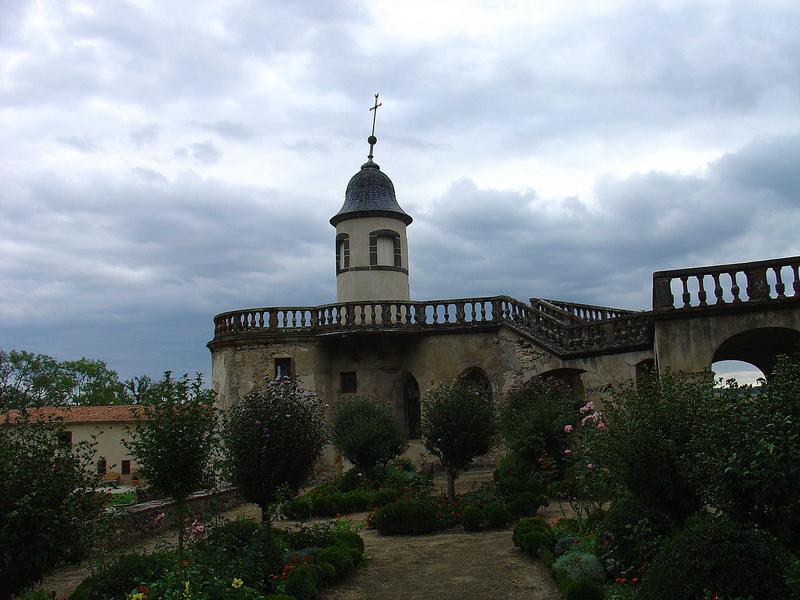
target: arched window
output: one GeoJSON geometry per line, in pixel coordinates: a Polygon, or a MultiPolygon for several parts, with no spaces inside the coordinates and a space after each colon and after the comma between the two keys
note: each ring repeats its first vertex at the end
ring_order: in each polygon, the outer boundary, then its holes
{"type": "Polygon", "coordinates": [[[476,367],[469,368],[461,376],[463,379],[482,394],[486,396],[491,402],[492,396],[491,384],[489,380],[481,369],[476,367]]]}
{"type": "Polygon", "coordinates": [[[402,267],[400,235],[396,232],[391,230],[378,230],[372,232],[369,237],[370,251],[370,266],[383,266],[402,267]]]}
{"type": "Polygon", "coordinates": [[[336,269],[337,273],[343,270],[349,269],[350,263],[349,234],[341,233],[336,236],[336,269]]]}

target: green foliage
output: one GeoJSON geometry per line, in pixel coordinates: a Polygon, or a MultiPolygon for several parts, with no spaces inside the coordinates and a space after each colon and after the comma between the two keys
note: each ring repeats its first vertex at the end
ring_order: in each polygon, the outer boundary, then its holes
{"type": "Polygon", "coordinates": [[[515,546],[534,557],[538,557],[545,550],[552,552],[554,544],[554,535],[552,530],[546,521],[538,517],[528,517],[520,520],[515,527],[512,536],[512,540],[515,546]]]}
{"type": "Polygon", "coordinates": [[[251,521],[241,519],[228,522],[220,526],[213,527],[208,535],[196,543],[191,553],[191,560],[197,571],[213,573],[219,579],[230,581],[234,578],[239,578],[246,582],[248,587],[267,592],[273,590],[272,574],[278,571],[281,565],[281,551],[270,527],[261,526],[251,521]]]}
{"type": "MultiPolygon", "coordinates": [[[[581,552],[568,552],[555,560],[551,568],[554,578],[561,589],[568,589],[577,582],[581,580],[588,579],[593,582],[600,584],[604,582],[606,578],[606,574],[604,569],[597,556],[593,554],[581,552]]],[[[678,598],[682,596],[667,596],[663,597],[678,598]]]]}
{"type": "Polygon", "coordinates": [[[159,401],[139,407],[134,413],[134,425],[129,431],[125,442],[138,465],[139,471],[151,487],[177,500],[182,500],[207,483],[212,474],[211,467],[212,450],[217,446],[216,414],[213,406],[214,392],[202,388],[202,377],[199,373],[193,381],[186,376],[174,380],[170,372],[166,372],[161,385],[162,396],[159,401]]]}
{"type": "Polygon", "coordinates": [[[283,505],[282,510],[285,516],[290,519],[299,521],[306,520],[311,517],[311,503],[306,497],[291,499],[283,505]]]}
{"type": "Polygon", "coordinates": [[[98,482],[92,470],[93,446],[86,442],[71,447],[63,442],[63,424],[56,420],[31,420],[24,409],[9,424],[0,421],[0,597],[6,597],[27,587],[38,580],[60,561],[81,559],[86,553],[91,541],[91,533],[99,521],[105,497],[93,491],[98,482]]]}
{"type": "Polygon", "coordinates": [[[345,545],[334,545],[324,549],[317,555],[316,560],[320,562],[326,562],[330,564],[334,567],[336,578],[342,577],[354,566],[355,561],[351,553],[345,545]]]}
{"type": "Polygon", "coordinates": [[[155,580],[174,567],[174,555],[160,552],[149,554],[124,554],[101,566],[99,570],[82,581],[70,596],[70,600],[106,600],[116,598],[125,598],[128,592],[141,584],[145,584],[155,580]]]}
{"type": "Polygon", "coordinates": [[[800,355],[792,357],[779,357],[774,371],[760,394],[754,394],[748,387],[740,388],[733,384],[723,391],[701,421],[692,447],[696,457],[695,482],[704,492],[705,500],[739,522],[753,523],[770,531],[795,551],[800,550],[800,355]]]}
{"type": "Polygon", "coordinates": [[[333,442],[344,456],[360,469],[368,473],[377,465],[381,465],[405,451],[407,444],[403,430],[389,407],[366,398],[356,396],[342,399],[337,404],[334,414],[333,433],[333,442]]]}
{"type": "Polygon", "coordinates": [[[53,595],[42,588],[37,590],[25,593],[18,597],[19,600],[53,600],[53,595]]]}
{"type": "Polygon", "coordinates": [[[488,505],[485,510],[486,518],[489,526],[493,528],[501,528],[507,526],[513,517],[509,510],[503,505],[503,504],[495,502],[488,505]]]}
{"type": "Polygon", "coordinates": [[[531,468],[537,467],[544,456],[549,456],[557,465],[561,464],[567,438],[566,425],[574,424],[576,420],[576,401],[573,390],[567,385],[555,378],[545,379],[536,377],[510,390],[501,406],[499,422],[504,441],[511,452],[531,468]]]}
{"type": "Polygon", "coordinates": [[[604,594],[602,587],[588,578],[581,578],[569,585],[564,596],[566,600],[603,600],[604,594]]]}
{"type": "Polygon", "coordinates": [[[653,509],[643,505],[628,496],[622,496],[614,501],[599,525],[597,551],[610,575],[624,574],[634,568],[648,563],[656,553],[661,537],[673,529],[674,523],[666,516],[653,509]]]}
{"type": "Polygon", "coordinates": [[[289,574],[286,583],[286,593],[297,600],[316,600],[318,597],[316,572],[310,565],[299,565],[292,570],[289,574]]]}
{"type": "Polygon", "coordinates": [[[326,432],[321,407],[314,395],[303,390],[297,380],[286,378],[267,382],[249,393],[236,405],[230,409],[225,421],[223,438],[228,457],[228,472],[246,499],[261,506],[263,519],[269,520],[269,506],[276,498],[276,492],[284,486],[295,492],[307,478],[326,441],[326,432]]]}
{"type": "Polygon", "coordinates": [[[707,590],[726,597],[751,596],[760,600],[783,599],[788,597],[784,575],[790,563],[790,556],[777,541],[766,533],[740,526],[722,516],[698,515],[688,520],[683,528],[663,543],[658,553],[644,575],[640,591],[641,600],[659,600],[663,598],[702,599],[707,590]]]}
{"type": "Polygon", "coordinates": [[[7,351],[0,350],[0,410],[28,407],[67,405],[104,405],[128,402],[123,384],[119,381],[117,373],[109,368],[103,361],[84,358],[77,360],[60,362],[50,356],[15,350],[7,351]]]}
{"type": "Polygon", "coordinates": [[[527,516],[534,515],[538,509],[547,502],[546,496],[536,494],[529,492],[525,492],[510,495],[506,500],[506,505],[510,513],[515,516],[527,516]]]}
{"type": "Polygon", "coordinates": [[[495,427],[491,400],[462,378],[452,383],[440,385],[427,393],[422,400],[422,432],[427,449],[440,458],[447,473],[448,483],[448,498],[455,499],[454,481],[460,471],[467,467],[474,458],[488,452],[493,440],[495,427]]]}
{"type": "Polygon", "coordinates": [[[480,507],[473,505],[469,505],[464,508],[461,519],[463,527],[465,531],[475,531],[480,529],[485,520],[485,516],[484,512],[480,507]]]}
{"type": "Polygon", "coordinates": [[[202,388],[202,376],[198,373],[195,379],[190,381],[186,375],[176,380],[168,370],[159,386],[161,397],[158,402],[140,406],[134,413],[134,425],[128,432],[129,438],[124,441],[138,465],[139,470],[152,488],[173,498],[176,502],[179,520],[178,555],[182,559],[184,535],[183,518],[183,502],[193,492],[207,485],[213,476],[212,465],[212,453],[218,445],[217,416],[213,406],[214,392],[202,388]]]}
{"type": "Polygon", "coordinates": [[[692,449],[694,432],[699,422],[707,417],[707,407],[715,400],[711,384],[695,383],[669,373],[660,377],[655,377],[616,388],[611,399],[604,404],[603,417],[606,427],[604,431],[595,431],[583,458],[587,462],[577,468],[584,468],[587,463],[612,477],[618,490],[626,490],[641,504],[650,506],[680,522],[702,506],[701,493],[690,474],[695,461],[692,449]]]}
{"type": "Polygon", "coordinates": [[[373,519],[373,524],[380,534],[385,535],[403,534],[414,535],[429,533],[435,530],[439,526],[435,504],[428,499],[402,499],[395,502],[388,504],[377,511],[373,519]]]}

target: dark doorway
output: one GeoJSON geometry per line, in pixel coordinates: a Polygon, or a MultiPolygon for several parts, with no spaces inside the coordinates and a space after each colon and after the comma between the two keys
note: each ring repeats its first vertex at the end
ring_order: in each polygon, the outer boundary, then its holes
{"type": "Polygon", "coordinates": [[[405,415],[407,433],[409,439],[419,439],[421,436],[421,414],[420,393],[418,384],[415,378],[411,374],[406,374],[402,392],[405,415]]]}

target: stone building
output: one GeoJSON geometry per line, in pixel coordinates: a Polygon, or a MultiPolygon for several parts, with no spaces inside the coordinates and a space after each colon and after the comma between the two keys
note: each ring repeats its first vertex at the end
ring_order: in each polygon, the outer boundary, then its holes
{"type": "Polygon", "coordinates": [[[408,281],[409,249],[405,230],[413,220],[399,205],[392,181],[373,160],[372,147],[376,141],[372,135],[369,159],[348,182],[343,206],[329,221],[335,228],[336,303],[321,306],[269,307],[224,312],[214,317],[214,338],[207,344],[212,354],[212,383],[222,409],[232,406],[266,376],[295,375],[332,406],[345,395],[358,393],[390,404],[412,438],[419,434],[421,392],[464,374],[498,401],[515,383],[536,376],[560,377],[589,399],[601,398],[604,385],[618,381],[635,379],[645,366],[703,373],[716,360],[739,359],[751,362],[767,373],[776,354],[798,348],[800,337],[800,257],[741,264],[658,272],[653,275],[654,309],[640,312],[537,298],[525,302],[506,296],[426,300],[411,300],[408,281]]]}

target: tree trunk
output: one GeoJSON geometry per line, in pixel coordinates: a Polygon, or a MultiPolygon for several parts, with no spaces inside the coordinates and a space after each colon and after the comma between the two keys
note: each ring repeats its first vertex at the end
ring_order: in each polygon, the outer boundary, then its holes
{"type": "Polygon", "coordinates": [[[445,471],[447,472],[447,477],[448,499],[454,501],[456,498],[455,490],[455,486],[456,472],[449,468],[445,471]]]}
{"type": "Polygon", "coordinates": [[[269,504],[260,505],[261,513],[261,522],[262,526],[264,525],[271,526],[271,517],[272,515],[269,509],[269,504]]]}

